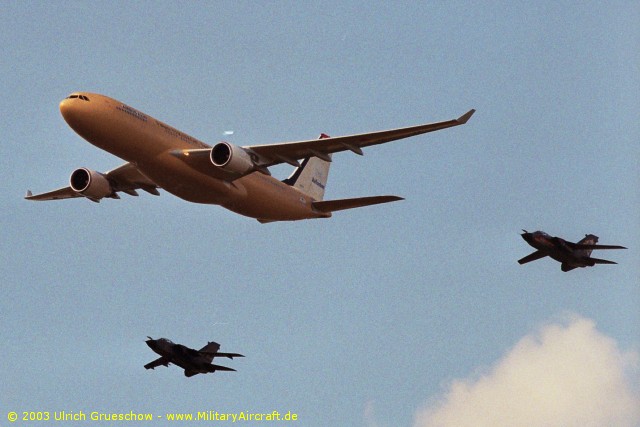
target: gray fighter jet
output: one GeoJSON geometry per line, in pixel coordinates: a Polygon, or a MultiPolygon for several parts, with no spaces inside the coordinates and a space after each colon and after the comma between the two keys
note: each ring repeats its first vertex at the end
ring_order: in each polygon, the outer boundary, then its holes
{"type": "Polygon", "coordinates": [[[523,230],[522,237],[526,242],[537,250],[529,255],[524,257],[517,262],[523,264],[548,256],[561,263],[561,270],[565,272],[572,270],[578,267],[589,267],[598,264],[616,264],[615,262],[590,257],[592,250],[597,249],[627,249],[626,247],[614,245],[597,245],[598,237],[592,234],[587,234],[583,239],[576,243],[570,242],[558,237],[553,237],[542,231],[530,232],[523,230]]]}
{"type": "Polygon", "coordinates": [[[220,345],[215,342],[210,342],[200,350],[191,349],[183,345],[173,343],[170,339],[162,338],[155,340],[148,336],[146,344],[161,357],[145,365],[145,369],[153,369],[158,366],[167,366],[172,363],[184,369],[184,373],[187,378],[199,374],[212,373],[216,371],[235,371],[235,369],[217,365],[211,363],[214,357],[225,357],[232,359],[235,357],[245,357],[237,353],[225,353],[219,352],[220,345]]]}

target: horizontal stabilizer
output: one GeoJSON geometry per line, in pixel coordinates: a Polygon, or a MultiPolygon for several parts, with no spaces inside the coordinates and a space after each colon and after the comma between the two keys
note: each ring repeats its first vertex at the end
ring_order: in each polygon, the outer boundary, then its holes
{"type": "Polygon", "coordinates": [[[233,371],[235,372],[237,370],[228,367],[212,364],[210,365],[208,365],[208,370],[209,372],[222,371],[233,371]]]}
{"type": "Polygon", "coordinates": [[[601,259],[593,258],[589,257],[588,260],[595,263],[596,264],[617,264],[617,263],[612,261],[601,259]]]}
{"type": "Polygon", "coordinates": [[[391,202],[395,201],[404,200],[403,198],[396,196],[371,196],[373,197],[368,197],[322,201],[312,202],[312,207],[317,211],[321,213],[330,213],[336,211],[356,208],[378,204],[391,202]]]}

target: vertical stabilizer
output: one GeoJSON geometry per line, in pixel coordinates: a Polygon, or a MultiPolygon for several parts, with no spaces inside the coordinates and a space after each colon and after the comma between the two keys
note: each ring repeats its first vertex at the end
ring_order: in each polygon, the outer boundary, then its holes
{"type": "Polygon", "coordinates": [[[219,343],[213,342],[207,342],[209,343],[199,350],[201,353],[205,353],[204,355],[210,364],[215,355],[218,351],[220,347],[219,343]]]}
{"type": "MultiPolygon", "coordinates": [[[[314,156],[304,159],[300,166],[294,170],[291,176],[283,181],[285,183],[299,190],[317,201],[323,200],[331,162],[314,156]]],[[[329,138],[326,134],[321,134],[319,139],[329,138]]],[[[327,156],[330,161],[330,155],[327,155],[327,156]]]]}
{"type": "MultiPolygon", "coordinates": [[[[596,236],[592,234],[587,234],[583,239],[578,242],[578,244],[590,245],[594,245],[597,244],[599,238],[596,236]]],[[[575,251],[575,254],[579,256],[585,257],[589,257],[592,253],[592,249],[580,249],[575,251]]]]}

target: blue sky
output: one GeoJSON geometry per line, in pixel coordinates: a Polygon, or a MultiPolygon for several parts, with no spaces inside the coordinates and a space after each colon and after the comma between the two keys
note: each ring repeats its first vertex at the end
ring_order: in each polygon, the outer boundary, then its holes
{"type": "MultiPolygon", "coordinates": [[[[3,359],[0,417],[11,411],[194,412],[297,412],[299,425],[400,426],[499,425],[504,419],[481,418],[472,408],[487,408],[486,413],[514,415],[506,423],[536,425],[521,409],[535,401],[532,394],[593,390],[557,405],[565,410],[553,419],[563,425],[640,425],[640,266],[639,77],[639,2],[573,4],[569,2],[512,3],[228,2],[69,2],[64,4],[4,2],[0,16],[0,40],[4,47],[0,73],[5,102],[0,120],[2,169],[0,262],[3,359]],[[106,94],[211,144],[223,139],[241,145],[310,139],[322,132],[337,136],[455,118],[473,107],[478,111],[467,125],[367,149],[363,158],[347,152],[334,156],[326,199],[385,194],[404,196],[405,201],[337,213],[331,219],[262,225],[218,207],[191,204],[167,193],[93,203],[83,200],[32,204],[22,199],[27,188],[39,193],[65,185],[72,170],[82,166],[106,172],[123,161],[86,143],[67,126],[58,110],[58,102],[76,89],[106,94]],[[515,261],[532,251],[519,236],[521,228],[544,231],[576,241],[588,232],[599,235],[601,243],[626,245],[630,249],[599,254],[620,264],[564,273],[549,259],[521,266],[515,261]],[[239,371],[185,378],[177,367],[147,371],[142,366],[156,357],[144,343],[146,336],[165,337],[197,349],[211,339],[221,343],[223,350],[247,355],[226,364],[239,371]],[[567,372],[599,373],[587,387],[567,372]],[[546,382],[533,386],[526,372],[550,373],[546,382]],[[501,392],[524,389],[525,403],[501,392]],[[594,417],[586,407],[618,409],[594,417]],[[603,391],[602,380],[616,389],[603,391]]],[[[550,403],[542,400],[536,414],[549,414],[550,403]]],[[[280,166],[273,173],[284,178],[291,168],[280,166]]]]}

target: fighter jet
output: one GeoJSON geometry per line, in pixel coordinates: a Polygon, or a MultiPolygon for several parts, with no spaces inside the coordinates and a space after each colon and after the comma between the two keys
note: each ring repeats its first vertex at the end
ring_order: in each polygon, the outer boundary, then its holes
{"type": "Polygon", "coordinates": [[[153,369],[158,366],[168,366],[171,362],[184,369],[184,376],[189,377],[200,374],[212,373],[216,371],[235,371],[235,369],[217,365],[211,363],[214,357],[225,357],[232,359],[235,357],[245,357],[237,353],[226,353],[218,352],[220,345],[215,342],[210,342],[200,350],[191,349],[183,345],[173,343],[170,339],[162,338],[155,340],[151,337],[147,337],[146,344],[161,357],[145,365],[145,369],[153,369]]]}
{"type": "Polygon", "coordinates": [[[590,267],[596,264],[616,264],[616,262],[590,257],[592,250],[597,249],[627,249],[626,247],[614,245],[597,245],[598,237],[592,234],[587,234],[583,239],[576,243],[570,242],[558,237],[553,237],[542,231],[536,231],[531,233],[523,229],[522,237],[528,244],[537,249],[536,251],[518,260],[518,263],[523,264],[548,256],[561,263],[561,271],[567,272],[578,267],[590,267]]]}

